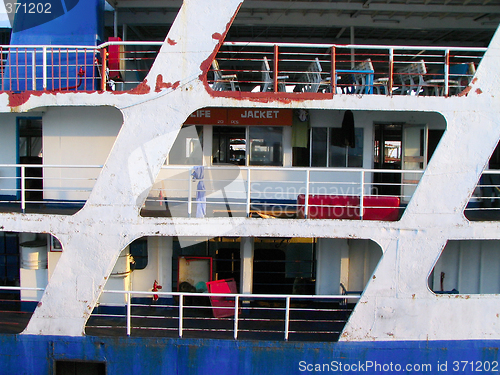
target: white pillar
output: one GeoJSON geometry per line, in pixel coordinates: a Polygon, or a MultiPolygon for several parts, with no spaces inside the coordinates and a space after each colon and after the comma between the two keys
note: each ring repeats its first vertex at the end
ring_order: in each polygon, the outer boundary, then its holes
{"type": "Polygon", "coordinates": [[[240,293],[248,294],[252,293],[253,277],[253,270],[254,248],[254,238],[250,237],[242,237],[240,245],[240,270],[241,268],[240,277],[240,293]]]}

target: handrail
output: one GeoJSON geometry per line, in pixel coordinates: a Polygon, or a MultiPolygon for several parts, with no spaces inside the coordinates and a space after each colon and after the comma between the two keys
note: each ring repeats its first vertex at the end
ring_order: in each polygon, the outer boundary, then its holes
{"type": "Polygon", "coordinates": [[[414,50],[419,51],[424,50],[441,51],[452,50],[457,51],[484,52],[489,48],[485,47],[461,47],[439,46],[422,46],[386,45],[374,45],[352,44],[328,44],[298,43],[280,42],[276,43],[270,42],[236,42],[226,41],[223,45],[238,47],[256,46],[259,47],[272,47],[276,46],[281,47],[304,48],[323,48],[325,49],[334,47],[337,48],[350,49],[354,48],[361,49],[375,49],[386,50],[390,49],[405,50],[414,50]]]}
{"type": "Polygon", "coordinates": [[[25,291],[23,290],[30,291],[45,291],[45,288],[27,287],[6,286],[5,286],[0,286],[0,290],[4,290],[21,291],[25,291]]]}
{"type": "MultiPolygon", "coordinates": [[[[338,300],[343,301],[347,299],[361,299],[361,294],[343,295],[295,295],[273,294],[256,294],[240,293],[236,294],[230,293],[201,293],[197,292],[189,293],[180,292],[136,291],[102,290],[106,293],[124,295],[126,299],[126,335],[130,336],[132,332],[132,323],[131,301],[133,296],[140,296],[151,297],[155,296],[162,297],[178,297],[178,308],[179,312],[178,319],[178,336],[182,338],[184,329],[185,309],[194,307],[192,306],[186,306],[184,302],[185,297],[222,297],[226,299],[234,299],[233,330],[233,338],[238,340],[239,322],[241,320],[239,311],[241,309],[240,300],[257,299],[283,299],[285,303],[284,311],[285,315],[283,331],[284,331],[284,340],[288,340],[290,332],[290,314],[293,309],[291,303],[291,299],[306,300],[338,300]]],[[[154,306],[162,306],[160,305],[151,305],[154,306]]]]}
{"type": "MultiPolygon", "coordinates": [[[[360,200],[358,206],[362,217],[365,209],[371,209],[370,204],[364,201],[366,197],[380,195],[373,188],[389,185],[410,188],[396,195],[407,202],[424,170],[403,170],[364,168],[352,168],[253,166],[217,165],[205,167],[205,194],[208,204],[220,205],[224,203],[232,205],[232,209],[240,213],[245,212],[247,217],[263,214],[266,215],[279,206],[277,199],[287,208],[280,216],[290,218],[290,213],[297,210],[298,204],[289,204],[291,200],[296,200],[298,195],[305,194],[305,217],[308,218],[309,208],[316,209],[318,203],[311,204],[309,198],[314,195],[335,196],[357,196],[360,200]],[[402,182],[380,183],[374,176],[383,174],[395,174],[403,176],[402,182]],[[405,174],[415,174],[411,181],[404,178],[405,174]],[[226,186],[235,180],[240,181],[226,190],[226,186]],[[273,172],[285,173],[279,176],[273,172]],[[228,194],[226,198],[219,195],[228,194]]],[[[72,214],[71,210],[80,209],[87,199],[103,166],[99,165],[22,164],[0,164],[0,193],[3,202],[21,205],[22,213],[28,208],[37,209],[33,204],[50,203],[53,208],[61,208],[61,214],[72,214]],[[36,169],[41,171],[39,178],[26,171],[36,169]],[[69,210],[64,211],[63,206],[69,210]]],[[[147,199],[144,208],[152,202],[164,201],[169,204],[188,204],[180,215],[190,217],[195,211],[191,206],[200,202],[196,197],[199,179],[194,179],[192,173],[195,166],[185,165],[162,166],[158,178],[147,199]],[[170,174],[167,178],[165,173],[170,174]]],[[[224,207],[213,207],[218,216],[224,207]]],[[[326,203],[320,203],[323,205],[337,207],[326,203]]]]}
{"type": "MultiPolygon", "coordinates": [[[[117,84],[123,92],[132,88],[143,79],[151,67],[154,57],[146,57],[144,53],[157,53],[157,47],[161,47],[165,42],[151,41],[109,41],[95,46],[75,45],[0,45],[0,53],[7,61],[1,65],[7,72],[6,76],[2,71],[2,90],[43,90],[115,90],[117,84]],[[58,64],[67,65],[68,72],[63,76],[54,69],[57,63],[53,61],[54,54],[74,55],[85,54],[85,57],[72,62],[64,61],[58,64]],[[111,57],[109,47],[155,47],[141,51],[135,51],[129,48],[116,50],[111,57]],[[41,62],[34,57],[28,58],[28,54],[44,55],[41,62]],[[19,60],[9,60],[10,51],[16,56],[21,56],[19,60]],[[107,75],[110,71],[120,78],[114,79],[107,75]],[[23,67],[23,69],[10,69],[14,65],[23,67]],[[118,64],[118,60],[122,62],[126,61],[128,66],[118,64]],[[79,87],[81,83],[81,78],[85,81],[83,87],[79,87]],[[81,76],[78,69],[84,66],[81,76]],[[66,87],[61,87],[63,81],[66,81],[66,87]],[[31,73],[22,71],[31,68],[31,73]],[[133,73],[125,77],[124,72],[133,73]],[[136,63],[143,59],[146,63],[136,63]],[[108,63],[114,61],[113,67],[108,63]],[[110,87],[105,84],[111,82],[110,87]]],[[[392,93],[393,81],[393,65],[406,62],[394,60],[394,51],[403,52],[399,56],[405,56],[404,60],[412,58],[424,51],[432,53],[440,52],[444,56],[432,55],[430,60],[442,57],[440,63],[444,68],[444,95],[448,95],[448,78],[451,73],[446,70],[450,65],[450,51],[458,53],[476,55],[471,57],[476,63],[488,48],[482,47],[461,47],[429,46],[330,44],[252,42],[229,42],[224,43],[222,47],[228,46],[240,48],[269,48],[273,50],[268,55],[274,60],[271,65],[274,92],[281,90],[288,84],[296,85],[300,82],[278,82],[278,77],[282,77],[278,70],[278,63],[294,61],[298,63],[306,61],[300,53],[294,57],[281,57],[294,53],[285,51],[292,48],[299,48],[307,54],[306,49],[331,49],[331,54],[323,54],[332,66],[331,72],[323,71],[325,75],[335,76],[335,67],[342,70],[339,66],[342,55],[341,50],[353,50],[351,59],[354,59],[354,53],[360,54],[359,58],[370,51],[376,52],[380,56],[384,55],[377,51],[386,51],[390,56],[386,71],[374,71],[375,75],[388,75],[386,90],[392,93]],[[405,51],[416,51],[413,57],[404,55],[405,51]]],[[[329,86],[329,91],[335,93],[337,88],[346,89],[335,79],[331,79],[319,84],[329,86]]],[[[370,94],[376,86],[379,92],[381,85],[372,83],[372,88],[365,91],[370,94]]],[[[231,50],[231,54],[237,56],[248,52],[231,50]]],[[[259,71],[248,67],[241,71],[246,73],[259,71]]],[[[301,72],[292,67],[291,76],[301,72]]],[[[233,65],[233,75],[238,72],[238,67],[233,65]]],[[[454,90],[460,90],[463,85],[454,85],[454,90]]],[[[465,56],[457,56],[464,62],[465,56]]],[[[289,76],[286,69],[284,78],[289,76]]],[[[218,54],[226,52],[222,48],[218,54]]],[[[430,64],[438,64],[435,60],[430,64]]],[[[254,84],[260,83],[254,80],[254,84]]]]}

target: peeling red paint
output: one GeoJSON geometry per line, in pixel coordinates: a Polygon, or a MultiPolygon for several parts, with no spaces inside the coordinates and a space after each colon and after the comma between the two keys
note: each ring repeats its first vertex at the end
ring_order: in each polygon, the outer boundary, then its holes
{"type": "Polygon", "coordinates": [[[20,106],[24,104],[29,100],[32,95],[35,96],[40,96],[44,93],[41,91],[27,91],[25,92],[16,93],[12,92],[8,92],[9,100],[9,107],[16,107],[20,106]]]}
{"type": "Polygon", "coordinates": [[[457,96],[461,97],[462,96],[467,96],[470,91],[472,88],[473,87],[469,86],[467,87],[458,94],[457,96]]]}
{"type": "Polygon", "coordinates": [[[475,90],[476,94],[482,94],[482,90],[479,88],[478,88],[475,90]]]}
{"type": "Polygon", "coordinates": [[[167,38],[167,41],[169,45],[176,45],[177,43],[177,42],[169,38],[167,38]]]}
{"type": "Polygon", "coordinates": [[[241,6],[242,2],[241,2],[237,9],[232,17],[226,25],[226,29],[222,34],[218,33],[212,34],[212,38],[219,41],[211,55],[207,59],[201,63],[200,68],[202,72],[200,76],[199,75],[200,80],[204,82],[205,87],[208,88],[207,76],[210,66],[222,44],[224,39],[228,32],[230,27],[232,24],[241,6]]]}
{"type": "Polygon", "coordinates": [[[136,87],[128,91],[129,94],[137,95],[141,95],[148,94],[151,90],[150,86],[148,84],[147,86],[147,81],[146,79],[142,82],[136,87]]]}
{"type": "Polygon", "coordinates": [[[180,81],[177,81],[174,83],[173,84],[169,82],[165,83],[163,82],[163,78],[162,74],[159,74],[157,77],[156,81],[155,92],[159,92],[164,88],[171,88],[175,90],[180,84],[180,81]]]}
{"type": "Polygon", "coordinates": [[[333,93],[323,93],[283,92],[258,92],[226,91],[214,91],[207,85],[207,92],[213,97],[219,97],[232,98],[238,100],[248,100],[259,103],[266,103],[279,102],[288,104],[294,102],[301,102],[311,100],[329,100],[333,99],[333,93]]]}

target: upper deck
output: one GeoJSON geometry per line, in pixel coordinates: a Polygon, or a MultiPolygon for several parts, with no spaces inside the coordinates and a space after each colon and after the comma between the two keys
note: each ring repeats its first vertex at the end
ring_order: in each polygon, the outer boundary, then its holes
{"type": "MultiPolygon", "coordinates": [[[[327,99],[335,95],[353,95],[376,94],[382,95],[447,96],[465,94],[464,90],[470,83],[486,49],[465,47],[394,46],[315,44],[281,43],[225,42],[200,78],[207,83],[207,90],[218,96],[271,98],[274,94],[296,100],[313,99],[327,99]]],[[[48,93],[101,91],[138,92],[137,86],[144,81],[157,55],[162,42],[133,42],[111,41],[98,46],[0,46],[0,90],[18,93],[26,91],[39,91],[48,93]]]]}

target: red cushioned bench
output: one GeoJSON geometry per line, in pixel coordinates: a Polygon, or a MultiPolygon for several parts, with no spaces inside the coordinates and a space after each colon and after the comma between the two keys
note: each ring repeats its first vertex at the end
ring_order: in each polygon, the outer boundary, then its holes
{"type": "MultiPolygon", "coordinates": [[[[308,208],[308,218],[315,219],[341,219],[360,220],[360,200],[359,196],[343,195],[309,195],[308,208]]],[[[399,197],[391,196],[365,196],[363,200],[364,209],[363,220],[397,221],[399,218],[399,211],[400,201],[399,197]]],[[[305,206],[305,195],[301,194],[297,196],[298,218],[304,218],[305,206]]]]}

